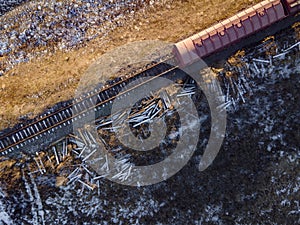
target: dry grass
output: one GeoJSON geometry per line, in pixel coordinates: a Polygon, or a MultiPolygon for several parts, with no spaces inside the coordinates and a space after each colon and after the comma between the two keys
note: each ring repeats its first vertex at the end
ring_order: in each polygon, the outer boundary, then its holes
{"type": "Polygon", "coordinates": [[[116,28],[107,37],[100,39],[96,39],[90,42],[84,47],[67,52],[57,52],[29,62],[20,64],[3,77],[0,77],[0,130],[6,127],[12,126],[17,123],[20,116],[25,115],[32,117],[40,113],[48,107],[58,102],[70,99],[73,96],[81,76],[92,62],[104,53],[118,46],[131,42],[141,40],[159,40],[171,42],[175,42],[193,34],[218,21],[228,17],[250,5],[256,4],[259,0],[192,0],[182,0],[166,6],[157,8],[151,8],[143,12],[138,13],[134,19],[126,22],[126,26],[116,28]]]}

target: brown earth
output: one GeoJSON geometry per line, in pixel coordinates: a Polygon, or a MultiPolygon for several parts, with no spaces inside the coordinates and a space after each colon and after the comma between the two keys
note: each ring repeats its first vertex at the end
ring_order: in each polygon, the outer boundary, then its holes
{"type": "Polygon", "coordinates": [[[25,115],[33,117],[42,112],[42,111],[58,102],[72,98],[82,75],[93,61],[106,52],[118,46],[135,41],[146,40],[158,40],[170,42],[176,42],[201,30],[216,22],[226,18],[243,9],[260,1],[260,0],[192,0],[182,0],[159,6],[151,7],[136,14],[134,18],[125,22],[126,26],[118,27],[112,31],[105,37],[98,38],[88,43],[84,46],[67,52],[58,51],[16,66],[10,71],[0,78],[0,130],[12,126],[18,122],[20,116],[25,115]]]}

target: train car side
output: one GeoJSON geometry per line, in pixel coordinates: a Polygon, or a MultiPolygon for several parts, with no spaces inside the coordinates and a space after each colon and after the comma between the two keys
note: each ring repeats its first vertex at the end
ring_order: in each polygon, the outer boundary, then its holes
{"type": "Polygon", "coordinates": [[[289,13],[289,14],[293,15],[300,11],[300,0],[282,0],[284,5],[286,8],[286,9],[289,13]]]}
{"type": "Polygon", "coordinates": [[[275,23],[285,18],[291,14],[299,11],[299,4],[300,0],[266,0],[237,14],[236,15],[217,24],[176,44],[175,45],[173,51],[180,67],[185,67],[192,64],[201,58],[205,57],[222,50],[231,45],[275,23]]]}

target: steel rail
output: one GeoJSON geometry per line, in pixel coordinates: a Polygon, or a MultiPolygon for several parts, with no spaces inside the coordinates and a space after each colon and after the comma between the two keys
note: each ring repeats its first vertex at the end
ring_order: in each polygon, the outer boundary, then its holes
{"type": "MultiPolygon", "coordinates": [[[[75,98],[73,101],[71,104],[65,107],[62,107],[58,110],[52,113],[47,114],[44,116],[39,118],[38,120],[21,127],[17,129],[7,133],[0,137],[2,139],[26,128],[36,123],[52,116],[66,109],[70,108],[70,106],[75,106],[73,105],[78,104],[86,100],[87,98],[83,99],[80,99],[80,101],[77,101],[75,98]],[[74,102],[75,99],[76,102],[74,102]]],[[[126,81],[127,80],[131,79],[140,74],[145,72],[150,69],[155,67],[173,58],[174,57],[170,57],[161,62],[159,62],[148,67],[144,69],[137,73],[135,73],[129,77],[126,77],[126,80],[122,80],[113,84],[113,85],[106,87],[104,86],[102,87],[103,89],[97,91],[97,93],[89,96],[87,97],[90,98],[97,96],[100,92],[102,92],[106,91],[126,81]]]]}
{"type": "Polygon", "coordinates": [[[63,125],[66,126],[66,123],[70,124],[70,120],[75,120],[81,115],[87,112],[91,112],[91,110],[98,111],[97,108],[110,102],[117,97],[125,94],[131,91],[137,87],[143,85],[148,82],[174,70],[178,68],[178,66],[174,66],[160,73],[155,75],[146,81],[139,84],[121,93],[117,93],[110,97],[108,93],[108,98],[96,104],[92,104],[91,106],[85,107],[75,114],[73,116],[73,110],[70,109],[77,106],[81,103],[85,102],[90,101],[94,98],[99,98],[100,94],[108,91],[114,88],[118,90],[119,86],[129,81],[130,79],[139,78],[139,74],[140,75],[160,65],[173,58],[174,57],[170,57],[162,61],[152,65],[130,76],[125,79],[112,84],[111,86],[105,87],[101,90],[97,91],[95,94],[89,95],[85,98],[81,99],[77,102],[73,102],[73,103],[65,107],[63,107],[50,114],[46,114],[45,116],[41,117],[37,120],[24,126],[18,129],[8,133],[1,137],[0,141],[5,146],[4,139],[10,139],[5,141],[9,144],[2,149],[0,145],[0,155],[7,155],[15,146],[18,150],[22,144],[33,139],[44,133],[49,132],[55,128],[63,125]],[[33,131],[32,135],[28,130],[29,136],[27,134],[26,137],[16,141],[16,137],[12,137],[27,129],[31,129],[33,131]],[[66,113],[66,110],[72,111],[71,116],[64,118],[61,114],[65,115],[70,113],[66,113]],[[56,120],[52,118],[55,117],[57,122],[53,124],[49,123],[56,120]],[[59,121],[57,117],[63,118],[59,121]],[[36,131],[32,128],[32,127],[36,127],[36,131]],[[43,128],[40,124],[44,124],[43,128]]]}

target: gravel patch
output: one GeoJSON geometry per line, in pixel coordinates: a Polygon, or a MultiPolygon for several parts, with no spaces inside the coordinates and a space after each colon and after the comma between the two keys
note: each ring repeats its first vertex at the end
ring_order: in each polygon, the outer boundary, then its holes
{"type": "Polygon", "coordinates": [[[58,50],[67,50],[80,45],[97,37],[104,37],[110,31],[119,26],[124,25],[124,21],[132,18],[137,10],[144,7],[155,4],[161,4],[161,1],[135,0],[102,1],[98,0],[68,0],[64,1],[56,0],[50,1],[31,1],[18,8],[9,14],[0,17],[0,57],[5,57],[5,60],[0,61],[0,76],[9,70],[15,65],[22,62],[27,62],[34,57],[58,50]]]}
{"type": "Polygon", "coordinates": [[[0,16],[4,15],[7,12],[22,4],[23,3],[30,1],[31,0],[0,0],[0,16]]]}

